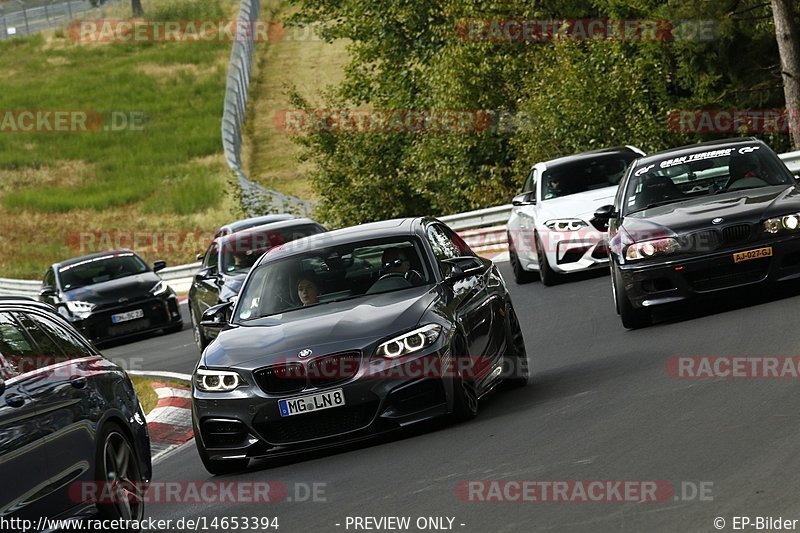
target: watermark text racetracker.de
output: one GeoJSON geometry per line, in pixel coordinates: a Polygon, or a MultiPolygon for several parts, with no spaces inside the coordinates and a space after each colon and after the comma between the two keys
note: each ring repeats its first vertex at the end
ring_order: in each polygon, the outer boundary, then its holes
{"type": "Polygon", "coordinates": [[[42,109],[0,109],[0,133],[70,133],[144,131],[147,118],[144,112],[114,110],[105,112],[96,110],[64,110],[42,109]]]}
{"type": "Polygon", "coordinates": [[[273,516],[198,516],[173,519],[167,519],[145,518],[141,520],[129,519],[74,518],[70,519],[53,519],[41,517],[36,520],[29,519],[0,517],[0,531],[97,531],[101,532],[118,531],[217,531],[242,530],[263,531],[274,530],[278,531],[280,526],[279,518],[273,516]]]}
{"type": "Polygon", "coordinates": [[[676,379],[800,379],[800,356],[695,356],[681,355],[672,357],[667,360],[666,366],[667,374],[676,379]]]}
{"type": "Polygon", "coordinates": [[[262,43],[275,43],[283,41],[310,42],[321,42],[320,24],[285,24],[281,21],[267,20],[169,20],[83,19],[73,21],[69,26],[68,32],[71,39],[75,42],[83,44],[143,42],[196,43],[216,42],[251,41],[262,43]]]}
{"type": "Polygon", "coordinates": [[[327,484],[323,482],[300,482],[286,483],[277,480],[263,481],[232,481],[211,479],[194,481],[156,481],[149,483],[132,484],[127,491],[120,491],[118,484],[103,481],[75,482],[69,486],[69,499],[75,503],[113,504],[122,503],[136,493],[143,503],[150,505],[169,504],[191,504],[224,505],[251,504],[257,505],[288,502],[301,503],[323,503],[327,501],[327,484]]]}
{"type": "Polygon", "coordinates": [[[506,480],[461,480],[456,487],[456,494],[459,500],[472,503],[606,503],[611,504],[640,503],[659,503],[679,501],[713,501],[713,481],[682,481],[677,484],[664,480],[506,480]]]}
{"type": "Polygon", "coordinates": [[[746,134],[751,133],[790,133],[794,124],[800,124],[800,109],[783,109],[773,108],[771,109],[694,109],[672,110],[667,114],[667,124],[669,129],[676,132],[746,134]]]}
{"type": "Polygon", "coordinates": [[[712,20],[704,20],[690,19],[673,21],[661,19],[645,19],[637,18],[619,19],[588,18],[584,19],[460,19],[456,25],[456,35],[466,41],[481,41],[531,43],[563,40],[582,41],[666,42],[675,41],[711,41],[719,35],[719,22],[712,20]]]}

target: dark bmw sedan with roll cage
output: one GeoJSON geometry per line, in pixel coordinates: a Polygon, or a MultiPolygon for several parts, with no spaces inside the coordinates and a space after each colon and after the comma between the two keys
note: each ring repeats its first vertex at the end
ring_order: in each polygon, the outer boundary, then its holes
{"type": "Polygon", "coordinates": [[[661,305],[687,300],[691,297],[768,281],[781,281],[800,277],[800,189],[796,179],[780,159],[766,144],[752,137],[698,144],[653,154],[634,161],[620,184],[614,204],[600,208],[594,215],[598,225],[608,221],[612,289],[617,310],[626,328],[644,327],[652,323],[652,310],[661,305]]]}
{"type": "Polygon", "coordinates": [[[204,326],[222,329],[214,341],[204,350],[193,378],[193,421],[198,452],[208,472],[219,474],[243,469],[251,458],[278,456],[355,441],[445,415],[462,420],[477,415],[479,399],[504,381],[519,385],[527,383],[528,365],[523,338],[505,283],[493,262],[476,256],[465,242],[446,225],[430,217],[371,223],[296,240],[266,252],[249,273],[237,300],[209,308],[203,315],[204,326]]]}

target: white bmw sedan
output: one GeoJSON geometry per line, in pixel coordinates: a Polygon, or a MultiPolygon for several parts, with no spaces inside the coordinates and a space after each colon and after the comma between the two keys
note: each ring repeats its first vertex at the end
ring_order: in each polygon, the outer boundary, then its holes
{"type": "Polygon", "coordinates": [[[646,154],[637,148],[628,146],[590,151],[535,164],[531,169],[520,194],[512,200],[512,212],[507,225],[510,260],[517,283],[532,281],[538,276],[544,285],[554,285],[566,274],[601,267],[607,268],[606,228],[599,223],[593,225],[593,217],[597,208],[612,203],[619,183],[629,163],[646,154]]]}

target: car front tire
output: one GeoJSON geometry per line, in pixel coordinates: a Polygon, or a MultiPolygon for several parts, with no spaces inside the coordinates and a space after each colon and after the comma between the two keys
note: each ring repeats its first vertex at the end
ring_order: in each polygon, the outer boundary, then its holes
{"type": "Polygon", "coordinates": [[[522,387],[528,385],[529,375],[529,365],[522,332],[517,316],[513,308],[509,305],[506,310],[507,316],[507,348],[505,358],[505,363],[510,372],[504,380],[510,385],[516,387],[522,387]]]}
{"type": "Polygon", "coordinates": [[[509,235],[508,237],[509,260],[511,264],[515,282],[518,284],[525,284],[536,280],[537,276],[535,272],[526,271],[522,266],[519,260],[513,241],[509,235]]]}
{"type": "Polygon", "coordinates": [[[552,286],[557,284],[560,282],[561,275],[557,273],[550,267],[542,242],[538,235],[536,236],[537,255],[539,266],[539,273],[541,281],[544,286],[552,286]]]}
{"type": "Polygon", "coordinates": [[[624,289],[624,284],[620,272],[614,265],[612,260],[611,272],[612,280],[612,286],[614,293],[617,310],[621,318],[623,326],[628,329],[638,329],[652,325],[652,314],[650,310],[645,308],[639,309],[634,307],[631,303],[624,289]]]}
{"type": "Polygon", "coordinates": [[[195,342],[201,354],[208,345],[208,341],[203,332],[197,318],[193,307],[190,302],[189,311],[192,328],[195,342]]]}

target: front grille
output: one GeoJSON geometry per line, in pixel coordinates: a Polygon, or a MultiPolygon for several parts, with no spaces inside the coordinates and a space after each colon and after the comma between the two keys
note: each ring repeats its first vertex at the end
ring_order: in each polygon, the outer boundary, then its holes
{"type": "Polygon", "coordinates": [[[261,422],[254,425],[267,441],[276,444],[284,444],[332,436],[360,429],[368,425],[376,413],[378,405],[377,400],[364,404],[338,407],[315,412],[291,416],[272,421],[261,422]]]}
{"type": "Polygon", "coordinates": [[[301,363],[284,363],[258,370],[254,372],[254,376],[259,387],[267,394],[281,394],[295,392],[303,390],[307,384],[305,369],[301,363]]]}
{"type": "Polygon", "coordinates": [[[591,246],[581,246],[583,247],[574,248],[570,249],[566,252],[563,255],[557,262],[560,264],[575,263],[582,259],[584,255],[588,250],[591,246]]]}
{"type": "Polygon", "coordinates": [[[687,273],[686,278],[695,290],[699,292],[721,289],[760,281],[765,278],[768,272],[770,260],[759,259],[736,265],[723,265],[687,273]]]}
{"type": "Polygon", "coordinates": [[[700,231],[689,235],[684,239],[686,240],[684,246],[691,252],[708,252],[713,251],[719,248],[721,239],[719,233],[714,230],[707,230],[705,231],[700,231]]]}
{"type": "Polygon", "coordinates": [[[313,387],[324,387],[347,381],[353,378],[357,373],[359,369],[361,358],[360,352],[347,352],[345,353],[335,354],[316,358],[308,363],[306,369],[309,381],[313,387]]]}
{"type": "Polygon", "coordinates": [[[724,242],[727,244],[731,244],[743,242],[749,239],[751,230],[751,226],[747,224],[740,224],[726,227],[722,230],[724,242]]]}

